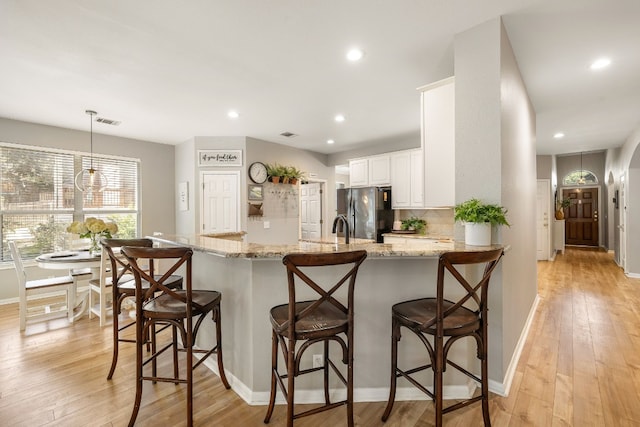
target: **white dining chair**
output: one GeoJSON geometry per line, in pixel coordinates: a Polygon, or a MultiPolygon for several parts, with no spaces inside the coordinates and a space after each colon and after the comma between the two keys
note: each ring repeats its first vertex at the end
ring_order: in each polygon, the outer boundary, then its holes
{"type": "Polygon", "coordinates": [[[108,310],[111,309],[111,299],[110,297],[112,293],[111,288],[112,284],[111,279],[110,263],[108,255],[102,250],[99,271],[99,277],[89,280],[89,318],[92,319],[96,314],[99,318],[99,322],[101,327],[105,325],[107,320],[108,310]]]}
{"type": "MultiPolygon", "coordinates": [[[[89,280],[89,318],[91,319],[94,315],[98,316],[101,327],[107,324],[108,317],[113,315],[113,305],[112,274],[111,269],[112,267],[109,256],[104,249],[101,254],[101,260],[99,273],[99,277],[89,280]]],[[[121,279],[125,281],[133,280],[133,275],[126,275],[121,279]]]]}
{"type": "Polygon", "coordinates": [[[14,264],[18,280],[19,292],[19,308],[20,330],[25,330],[27,323],[37,320],[43,321],[66,316],[71,323],[73,320],[73,302],[72,294],[76,289],[74,278],[70,275],[34,280],[27,280],[26,274],[20,253],[15,242],[9,240],[8,244],[14,264]],[[29,298],[37,295],[41,297],[45,294],[54,294],[61,291],[65,293],[65,302],[63,306],[56,310],[51,310],[51,304],[28,304],[36,298],[29,298]]]}

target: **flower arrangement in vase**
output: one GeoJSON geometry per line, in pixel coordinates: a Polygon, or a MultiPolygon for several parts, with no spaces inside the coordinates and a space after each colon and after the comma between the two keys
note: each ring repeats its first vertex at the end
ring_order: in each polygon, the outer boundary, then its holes
{"type": "Polygon", "coordinates": [[[91,243],[89,249],[90,253],[96,253],[100,252],[99,239],[103,237],[111,238],[113,234],[117,233],[119,227],[113,222],[105,222],[101,219],[90,217],[83,222],[81,221],[75,221],[67,227],[67,232],[78,234],[80,238],[89,238],[91,243]]]}

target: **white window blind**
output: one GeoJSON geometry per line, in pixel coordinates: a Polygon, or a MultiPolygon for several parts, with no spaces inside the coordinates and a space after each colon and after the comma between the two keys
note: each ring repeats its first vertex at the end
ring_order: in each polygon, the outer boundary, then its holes
{"type": "Polygon", "coordinates": [[[0,144],[0,214],[2,246],[0,261],[11,261],[7,241],[12,240],[18,242],[23,258],[32,258],[42,253],[65,249],[69,240],[78,239],[77,235],[70,236],[65,229],[74,220],[83,220],[89,217],[95,217],[118,223],[117,237],[130,238],[138,235],[139,212],[138,207],[139,191],[138,178],[139,162],[134,159],[127,159],[93,156],[93,167],[105,174],[108,180],[108,187],[101,193],[81,192],[74,187],[75,176],[81,169],[90,167],[90,156],[54,150],[0,144]],[[76,198],[80,199],[81,203],[76,203],[76,198]]]}

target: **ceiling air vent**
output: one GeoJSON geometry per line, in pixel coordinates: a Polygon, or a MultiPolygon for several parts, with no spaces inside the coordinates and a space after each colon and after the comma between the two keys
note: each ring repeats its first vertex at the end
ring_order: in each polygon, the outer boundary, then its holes
{"type": "Polygon", "coordinates": [[[290,132],[284,132],[279,135],[289,138],[292,138],[297,136],[299,136],[295,134],[290,132]]]}
{"type": "Polygon", "coordinates": [[[121,124],[121,121],[109,119],[101,117],[97,117],[96,120],[96,122],[110,125],[117,126],[121,124]]]}

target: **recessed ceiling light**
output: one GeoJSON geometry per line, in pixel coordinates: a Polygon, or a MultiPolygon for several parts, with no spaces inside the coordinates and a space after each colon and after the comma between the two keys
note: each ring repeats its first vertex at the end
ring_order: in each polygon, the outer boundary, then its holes
{"type": "Polygon", "coordinates": [[[345,116],[341,114],[339,114],[335,116],[335,121],[338,122],[344,122],[345,120],[345,116]]]}
{"type": "Polygon", "coordinates": [[[611,60],[608,58],[604,57],[598,59],[591,64],[590,68],[593,70],[597,70],[605,68],[611,64],[611,60]]]}
{"type": "Polygon", "coordinates": [[[354,62],[358,61],[363,58],[364,54],[364,53],[361,49],[355,48],[350,50],[349,50],[346,56],[348,60],[354,62]]]}
{"type": "Polygon", "coordinates": [[[239,117],[239,113],[236,111],[233,110],[229,111],[228,114],[227,114],[229,118],[235,119],[239,117]]]}
{"type": "Polygon", "coordinates": [[[560,139],[564,137],[566,135],[562,132],[558,132],[553,135],[553,137],[556,139],[560,139]]]}
{"type": "Polygon", "coordinates": [[[333,144],[336,142],[332,139],[328,139],[327,142],[327,144],[333,144]]]}

